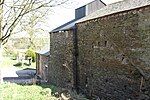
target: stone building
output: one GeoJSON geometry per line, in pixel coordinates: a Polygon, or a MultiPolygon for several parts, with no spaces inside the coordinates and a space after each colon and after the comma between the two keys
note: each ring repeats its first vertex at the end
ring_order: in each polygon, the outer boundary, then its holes
{"type": "MultiPolygon", "coordinates": [[[[150,79],[149,74],[150,76],[150,0],[127,0],[120,2],[109,5],[81,19],[76,25],[77,29],[78,51],[78,55],[77,59],[78,63],[77,69],[78,69],[79,88],[83,90],[87,94],[91,96],[98,96],[106,100],[123,100],[132,99],[136,100],[140,98],[141,94],[141,89],[147,87],[148,89],[146,95],[150,95],[150,84],[149,86],[150,79]],[[143,76],[145,81],[143,82],[143,76]]],[[[146,96],[145,96],[144,100],[148,100],[148,96],[146,96]]]]}
{"type": "Polygon", "coordinates": [[[49,49],[44,49],[38,52],[36,52],[36,75],[40,77],[42,81],[47,82],[48,78],[48,69],[49,55],[50,52],[49,49]]]}
{"type": "Polygon", "coordinates": [[[55,32],[51,32],[51,44],[50,48],[51,52],[50,60],[49,75],[49,80],[55,83],[60,86],[66,86],[69,82],[79,90],[84,93],[91,97],[98,97],[105,100],[125,100],[129,99],[134,100],[141,99],[148,100],[150,97],[150,34],[150,0],[126,0],[108,5],[76,21],[71,29],[60,31],[55,32]],[[144,94],[141,96],[142,92],[144,94]]]}
{"type": "Polygon", "coordinates": [[[55,29],[50,32],[50,58],[49,75],[49,82],[50,82],[58,86],[67,87],[76,87],[77,79],[78,81],[76,74],[76,67],[77,63],[76,58],[76,50],[75,52],[76,46],[76,39],[75,34],[76,32],[75,27],[75,23],[80,19],[103,7],[107,5],[100,0],[95,0],[95,1],[76,9],[75,12],[75,19],[74,19],[55,29]]]}

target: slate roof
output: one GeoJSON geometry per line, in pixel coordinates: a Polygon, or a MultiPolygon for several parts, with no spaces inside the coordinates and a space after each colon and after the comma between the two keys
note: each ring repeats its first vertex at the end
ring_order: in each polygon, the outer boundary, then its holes
{"type": "Polygon", "coordinates": [[[50,55],[50,49],[48,48],[43,48],[42,50],[35,52],[41,55],[48,56],[50,55]]]}
{"type": "MultiPolygon", "coordinates": [[[[80,19],[76,18],[72,20],[56,28],[49,33],[55,33],[60,31],[71,30],[69,29],[74,29],[75,25],[81,18],[80,19]]],[[[77,9],[81,8],[90,4],[96,1],[97,0],[93,0],[93,1],[85,5],[78,8],[77,9]]],[[[103,1],[99,0],[97,1],[100,1],[103,5],[107,6],[106,5],[103,1]]],[[[77,13],[80,15],[81,13],[77,13]]],[[[83,13],[85,12],[81,12],[83,13]]]]}
{"type": "Polygon", "coordinates": [[[74,19],[62,25],[51,31],[51,33],[58,32],[59,31],[63,31],[71,29],[73,29],[75,24],[76,23],[78,19],[74,19]]]}
{"type": "Polygon", "coordinates": [[[119,12],[123,11],[137,8],[145,6],[150,5],[150,0],[123,0],[125,1],[121,1],[114,3],[110,4],[104,7],[99,10],[98,10],[91,14],[86,16],[86,17],[82,18],[78,21],[79,22],[77,23],[82,22],[92,19],[100,17],[107,15],[108,15],[119,12]]]}

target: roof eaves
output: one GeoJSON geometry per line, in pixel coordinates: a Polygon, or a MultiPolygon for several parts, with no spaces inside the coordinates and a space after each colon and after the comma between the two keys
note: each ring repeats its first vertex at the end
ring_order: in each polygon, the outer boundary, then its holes
{"type": "Polygon", "coordinates": [[[50,35],[52,33],[56,33],[60,31],[65,31],[69,30],[74,29],[74,26],[77,20],[80,20],[78,19],[74,19],[58,27],[50,32],[49,31],[50,35]]]}

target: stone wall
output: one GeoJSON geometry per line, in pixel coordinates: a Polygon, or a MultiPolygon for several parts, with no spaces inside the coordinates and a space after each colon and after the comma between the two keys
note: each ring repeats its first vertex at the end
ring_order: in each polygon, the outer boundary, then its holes
{"type": "MultiPolygon", "coordinates": [[[[106,100],[120,100],[135,99],[139,98],[140,88],[142,76],[146,76],[150,75],[150,6],[137,9],[118,13],[91,20],[77,24],[78,48],[78,58],[79,88],[87,94],[94,96],[98,96],[103,98],[106,100]]],[[[143,88],[150,81],[144,81],[143,88]]],[[[150,94],[150,89],[149,92],[150,94]]]]}
{"type": "Polygon", "coordinates": [[[49,82],[54,84],[58,86],[65,87],[72,86],[73,84],[73,68],[72,70],[73,62],[73,31],[71,30],[67,31],[62,31],[64,32],[51,33],[50,36],[50,56],[49,73],[49,82]]]}
{"type": "Polygon", "coordinates": [[[41,78],[45,81],[47,81],[48,75],[48,63],[49,57],[48,57],[44,55],[40,55],[40,74],[41,78]]]}
{"type": "Polygon", "coordinates": [[[42,80],[47,81],[48,73],[48,65],[49,57],[45,55],[39,54],[37,52],[36,57],[37,57],[36,60],[36,74],[40,76],[42,80]]]}

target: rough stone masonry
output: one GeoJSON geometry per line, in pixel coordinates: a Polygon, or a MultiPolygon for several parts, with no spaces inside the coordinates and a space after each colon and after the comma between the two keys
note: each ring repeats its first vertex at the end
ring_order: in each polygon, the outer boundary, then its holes
{"type": "Polygon", "coordinates": [[[73,67],[72,69],[73,63],[73,31],[71,30],[68,31],[53,33],[52,32],[50,37],[51,37],[50,54],[50,63],[48,75],[49,76],[48,78],[49,82],[54,84],[58,86],[64,87],[68,87],[69,85],[69,87],[73,85],[73,67]]]}
{"type": "Polygon", "coordinates": [[[50,63],[48,76],[50,82],[58,86],[65,87],[71,86],[75,83],[74,74],[77,74],[76,77],[78,79],[77,84],[80,91],[86,94],[90,97],[98,97],[105,100],[125,100],[129,99],[133,100],[137,100],[141,98],[145,100],[148,100],[150,96],[150,82],[149,78],[150,74],[150,6],[147,6],[139,8],[130,10],[116,13],[109,15],[86,21],[75,24],[77,28],[75,32],[72,30],[64,31],[50,34],[51,38],[50,49],[50,63]],[[77,66],[72,66],[74,61],[74,55],[77,60],[77,66]],[[74,52],[75,49],[73,44],[77,44],[76,50],[77,54],[75,56],[74,52]],[[77,73],[74,73],[74,67],[77,69],[77,73]],[[76,34],[76,41],[73,40],[76,34]]]}
{"type": "MultiPolygon", "coordinates": [[[[120,12],[118,13],[109,15],[95,19],[82,22],[77,24],[78,46],[79,52],[78,56],[79,78],[79,87],[84,90],[88,94],[91,96],[98,96],[107,100],[116,100],[139,99],[141,95],[141,88],[150,87],[149,82],[150,82],[149,78],[143,82],[142,77],[150,75],[150,6],[144,7],[132,10],[120,12]]],[[[150,95],[150,88],[145,95],[150,95]]]]}

